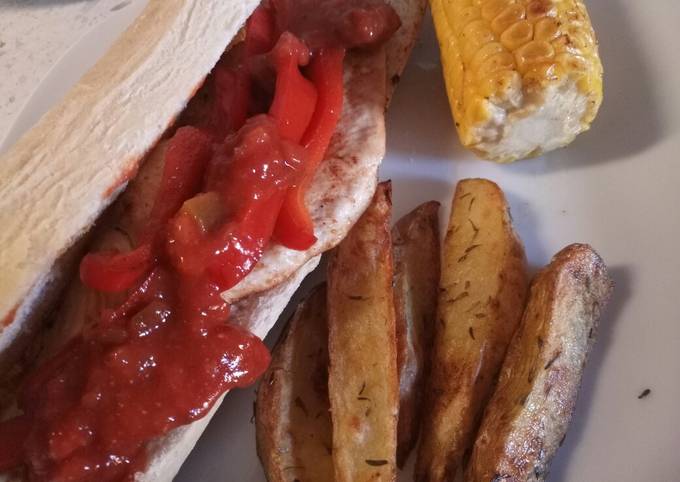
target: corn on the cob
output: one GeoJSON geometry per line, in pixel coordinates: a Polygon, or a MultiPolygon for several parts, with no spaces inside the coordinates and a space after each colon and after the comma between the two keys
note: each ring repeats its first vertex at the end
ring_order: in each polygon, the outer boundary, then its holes
{"type": "Polygon", "coordinates": [[[508,162],[542,153],[569,144],[577,134],[588,129],[602,101],[602,67],[598,54],[597,42],[583,0],[430,0],[437,35],[440,47],[447,92],[461,142],[483,157],[502,162],[508,162]]]}

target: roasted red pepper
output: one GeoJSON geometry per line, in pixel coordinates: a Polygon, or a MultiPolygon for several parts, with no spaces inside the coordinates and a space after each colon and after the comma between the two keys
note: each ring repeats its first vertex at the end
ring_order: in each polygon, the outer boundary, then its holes
{"type": "Polygon", "coordinates": [[[177,211],[185,200],[191,197],[199,190],[207,164],[212,154],[210,139],[197,128],[186,126],[178,129],[174,135],[169,141],[164,157],[164,169],[160,185],[149,219],[147,228],[142,236],[142,242],[152,243],[156,236],[165,226],[168,221],[177,211]]]}
{"type": "Polygon", "coordinates": [[[307,129],[315,109],[317,98],[317,90],[313,84],[301,74],[299,67],[308,64],[310,53],[306,46],[292,34],[284,32],[279,39],[270,56],[276,68],[276,81],[274,98],[269,113],[277,121],[280,133],[283,138],[298,143],[307,129]]]}
{"type": "Polygon", "coordinates": [[[80,277],[82,282],[90,288],[104,292],[118,292],[126,290],[135,285],[142,276],[149,272],[153,265],[152,249],[150,244],[144,244],[129,252],[124,253],[107,251],[87,254],[80,263],[80,277]]]}
{"type": "Polygon", "coordinates": [[[153,250],[158,235],[186,199],[196,193],[201,185],[206,165],[211,156],[211,148],[208,137],[198,129],[187,126],[179,129],[169,141],[164,156],[164,169],[160,186],[146,228],[140,237],[141,245],[129,252],[112,252],[90,253],[83,258],[80,267],[80,278],[86,286],[104,292],[117,292],[129,289],[139,281],[151,268],[154,262],[153,250]]]}
{"type": "Polygon", "coordinates": [[[197,96],[191,99],[185,111],[179,119],[179,126],[191,126],[202,131],[212,141],[221,142],[228,135],[239,129],[246,120],[251,100],[252,80],[245,66],[246,60],[244,44],[240,44],[233,47],[231,51],[219,61],[197,96]]]}
{"type": "Polygon", "coordinates": [[[255,55],[263,54],[270,51],[273,47],[276,40],[275,22],[271,9],[264,5],[259,5],[246,22],[246,53],[248,57],[255,55]]]}
{"type": "Polygon", "coordinates": [[[214,78],[215,100],[213,106],[212,128],[211,132],[216,141],[220,141],[230,134],[236,131],[245,123],[248,113],[251,85],[250,76],[240,67],[235,68],[218,65],[214,72],[214,78]]]}
{"type": "Polygon", "coordinates": [[[114,310],[106,310],[102,313],[101,322],[102,325],[111,325],[125,320],[129,318],[155,299],[161,299],[171,292],[174,280],[166,269],[157,267],[133,290],[129,294],[125,302],[119,306],[114,310]]]}
{"type": "Polygon", "coordinates": [[[310,64],[308,70],[308,75],[319,91],[319,95],[316,108],[313,116],[301,142],[309,157],[306,172],[314,171],[323,159],[342,112],[343,96],[343,61],[345,53],[344,49],[338,48],[327,48],[319,51],[310,64]]]}
{"type": "Polygon", "coordinates": [[[321,49],[315,56],[308,67],[308,75],[318,90],[317,104],[309,125],[301,141],[305,151],[305,163],[302,176],[295,186],[290,189],[283,204],[275,229],[274,236],[277,241],[291,249],[304,250],[312,246],[316,241],[313,224],[304,200],[306,190],[319,164],[323,159],[342,111],[343,93],[343,67],[344,49],[338,48],[321,49]]]}

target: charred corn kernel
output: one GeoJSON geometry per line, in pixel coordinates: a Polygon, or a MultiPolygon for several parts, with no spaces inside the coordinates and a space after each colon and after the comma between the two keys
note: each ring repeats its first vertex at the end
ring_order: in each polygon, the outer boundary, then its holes
{"type": "Polygon", "coordinates": [[[492,21],[494,19],[506,9],[515,2],[512,0],[490,0],[483,5],[481,9],[481,13],[483,18],[488,21],[492,21]]]}
{"type": "MultiPolygon", "coordinates": [[[[574,2],[535,0],[531,0],[527,2],[527,18],[532,21],[538,20],[549,17],[552,18],[558,17],[558,8],[560,7],[559,3],[570,3],[574,4],[574,2]]],[[[561,9],[565,13],[564,17],[568,17],[569,13],[568,9],[572,7],[572,5],[566,5],[561,9]]],[[[578,3],[583,3],[579,1],[578,3]]]]}
{"type": "Polygon", "coordinates": [[[502,44],[508,51],[512,52],[533,39],[533,25],[525,20],[520,20],[509,27],[499,36],[502,44]]]}
{"type": "Polygon", "coordinates": [[[484,157],[504,162],[541,153],[568,144],[579,133],[588,129],[602,102],[602,69],[595,37],[583,0],[430,0],[441,54],[447,92],[461,141],[484,157]]]}
{"type": "Polygon", "coordinates": [[[523,84],[527,93],[532,93],[541,90],[548,83],[557,84],[564,78],[564,71],[559,64],[548,62],[547,63],[537,64],[533,65],[523,76],[523,84]]]}
{"type": "Polygon", "coordinates": [[[560,24],[553,18],[549,17],[538,20],[535,24],[534,29],[534,40],[540,40],[550,42],[554,40],[559,34],[560,24]]]}
{"type": "Polygon", "coordinates": [[[502,35],[508,29],[526,18],[526,14],[524,6],[517,4],[512,4],[508,6],[492,19],[491,23],[492,29],[498,36],[502,35]]]}
{"type": "Polygon", "coordinates": [[[538,40],[532,40],[524,45],[516,51],[515,55],[517,67],[520,73],[525,73],[533,64],[543,64],[552,60],[555,55],[554,49],[550,43],[538,40]]]}

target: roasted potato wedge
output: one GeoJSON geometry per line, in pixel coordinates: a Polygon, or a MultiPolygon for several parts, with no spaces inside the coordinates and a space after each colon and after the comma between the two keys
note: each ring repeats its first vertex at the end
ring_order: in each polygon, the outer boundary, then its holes
{"type": "Polygon", "coordinates": [[[345,239],[337,248],[329,262],[328,274],[329,376],[329,393],[333,430],[333,456],[335,480],[341,482],[394,481],[396,476],[396,438],[398,399],[394,302],[392,288],[392,249],[390,235],[391,194],[389,182],[379,185],[371,204],[345,239]]]}
{"type": "Polygon", "coordinates": [[[419,432],[422,396],[425,390],[424,385],[436,315],[437,296],[440,273],[440,247],[438,221],[439,203],[432,201],[421,205],[400,219],[392,229],[392,236],[394,267],[393,284],[396,319],[397,353],[397,363],[399,378],[399,409],[397,435],[397,456],[398,466],[402,467],[417,440],[419,432]]]}
{"type": "Polygon", "coordinates": [[[326,318],[326,288],[322,285],[314,290],[306,300],[300,304],[288,325],[284,334],[272,353],[272,363],[263,377],[258,391],[255,411],[257,450],[269,482],[316,482],[333,480],[332,445],[332,434],[327,387],[328,373],[328,330],[326,318]]]}
{"type": "Polygon", "coordinates": [[[591,247],[583,244],[573,244],[560,251],[532,282],[528,304],[519,328],[514,337],[503,365],[496,390],[485,411],[467,470],[467,482],[506,481],[510,482],[545,481],[552,458],[564,439],[575,404],[584,366],[595,338],[599,317],[610,296],[612,284],[603,261],[591,247]]]}
{"type": "Polygon", "coordinates": [[[501,190],[495,183],[480,179],[470,179],[459,182],[454,196],[451,215],[443,249],[443,262],[429,386],[428,401],[424,411],[422,436],[416,466],[416,480],[422,482],[436,482],[452,480],[462,464],[467,450],[471,447],[485,405],[491,395],[509,343],[522,315],[527,291],[528,279],[523,246],[512,228],[508,205],[501,190]]]}

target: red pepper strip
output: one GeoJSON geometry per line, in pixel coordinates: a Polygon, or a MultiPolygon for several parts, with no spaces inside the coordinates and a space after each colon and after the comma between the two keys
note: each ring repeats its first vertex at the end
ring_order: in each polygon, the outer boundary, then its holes
{"type": "Polygon", "coordinates": [[[228,135],[238,130],[246,122],[250,98],[250,76],[243,68],[229,68],[222,66],[216,66],[214,74],[215,103],[214,101],[211,123],[211,132],[216,140],[221,141],[228,135]]]}
{"type": "Polygon", "coordinates": [[[128,296],[124,303],[114,310],[103,310],[101,322],[99,326],[111,326],[120,321],[127,319],[144,306],[149,304],[155,299],[167,298],[172,291],[173,282],[168,272],[164,268],[156,267],[149,274],[128,296]]]}
{"type": "Polygon", "coordinates": [[[272,56],[277,70],[277,74],[274,98],[269,113],[277,122],[281,137],[294,142],[299,142],[306,130],[313,115],[317,100],[317,90],[313,83],[308,80],[300,73],[299,65],[304,65],[308,60],[310,51],[295,37],[286,31],[280,38],[272,52],[272,56]]]}
{"type": "Polygon", "coordinates": [[[273,235],[273,239],[287,248],[302,251],[309,249],[317,241],[317,237],[315,236],[313,222],[304,202],[305,191],[297,187],[291,187],[287,193],[279,214],[273,235]]]}
{"type": "Polygon", "coordinates": [[[343,63],[345,50],[339,48],[329,49],[320,49],[310,64],[308,71],[309,76],[319,92],[319,96],[316,110],[304,135],[301,143],[308,153],[312,165],[308,164],[312,173],[323,159],[342,112],[343,100],[343,63]]]}
{"type": "Polygon", "coordinates": [[[308,74],[318,91],[317,107],[301,142],[306,152],[304,171],[301,179],[296,186],[290,188],[281,209],[274,233],[274,237],[278,242],[291,249],[306,250],[316,242],[312,220],[304,202],[305,191],[319,164],[324,157],[342,110],[343,96],[343,67],[344,49],[322,49],[315,56],[308,67],[308,74]]]}
{"type": "Polygon", "coordinates": [[[210,140],[202,131],[193,127],[187,126],[179,128],[169,142],[164,158],[164,168],[160,186],[153,205],[148,225],[141,237],[141,243],[151,243],[159,232],[165,227],[168,221],[179,209],[184,201],[191,197],[199,190],[203,177],[203,173],[212,153],[210,140]]]}
{"type": "Polygon", "coordinates": [[[180,125],[189,125],[199,129],[203,132],[212,140],[221,141],[229,134],[239,129],[245,121],[251,100],[251,82],[250,75],[245,66],[245,46],[243,42],[234,46],[216,65],[198,94],[190,101],[180,119],[180,125]]]}
{"type": "Polygon", "coordinates": [[[80,278],[85,285],[93,289],[104,292],[119,292],[132,287],[138,279],[151,269],[153,262],[151,244],[144,244],[129,252],[121,253],[112,251],[87,254],[80,263],[80,278]]]}
{"type": "Polygon", "coordinates": [[[249,56],[263,54],[269,51],[273,48],[275,40],[275,23],[271,10],[267,7],[260,4],[246,22],[246,55],[249,56]]]}
{"type": "Polygon", "coordinates": [[[83,283],[90,288],[105,292],[119,292],[130,288],[153,266],[152,246],[158,234],[181,206],[184,201],[199,190],[205,167],[211,155],[211,147],[208,137],[198,129],[189,126],[180,128],[170,140],[165,154],[164,169],[161,184],[155,200],[147,227],[140,237],[141,243],[136,249],[126,253],[112,252],[90,253],[83,258],[80,267],[80,276],[83,283]]]}
{"type": "Polygon", "coordinates": [[[30,424],[27,417],[21,416],[0,423],[0,472],[8,470],[21,464],[23,460],[24,450],[24,444],[30,428],[30,424]]]}

